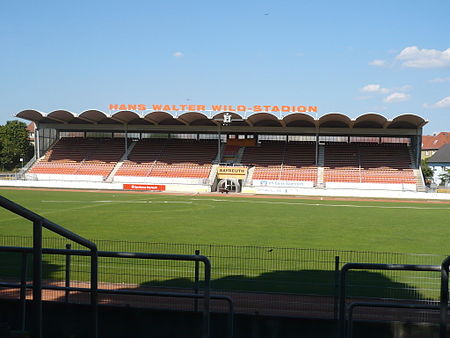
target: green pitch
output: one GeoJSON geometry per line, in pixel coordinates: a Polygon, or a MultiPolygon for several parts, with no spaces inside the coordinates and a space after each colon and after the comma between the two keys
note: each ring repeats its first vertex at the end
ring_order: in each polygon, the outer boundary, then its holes
{"type": "MultiPolygon", "coordinates": [[[[332,294],[334,259],[339,254],[342,263],[355,261],[381,263],[438,264],[450,251],[448,243],[450,232],[448,225],[450,205],[437,203],[369,201],[364,202],[266,198],[249,198],[221,196],[143,194],[45,191],[0,190],[0,194],[65,227],[82,236],[96,241],[100,250],[162,252],[192,254],[196,248],[212,260],[215,289],[227,289],[332,294]],[[392,255],[365,253],[363,251],[426,254],[422,255],[392,255]],[[130,246],[125,242],[141,242],[130,246]],[[341,250],[361,251],[357,254],[341,250]],[[159,243],[147,246],[146,242],[159,243]],[[299,249],[316,249],[311,251],[299,249]]],[[[168,264],[171,272],[147,274],[144,270],[158,271],[164,269],[152,262],[138,263],[134,261],[115,263],[104,260],[100,280],[121,283],[173,286],[192,285],[192,267],[178,264],[168,264]]],[[[355,293],[405,298],[430,297],[435,296],[439,285],[434,275],[403,276],[386,273],[362,272],[354,275],[355,280],[361,280],[361,285],[367,284],[367,279],[376,281],[377,289],[368,284],[369,291],[363,288],[355,293]],[[392,288],[389,294],[383,293],[392,288]]],[[[20,245],[16,236],[32,236],[32,224],[1,208],[0,213],[0,233],[3,238],[3,245],[20,245]]],[[[52,258],[47,259],[47,276],[53,278],[63,278],[63,258],[52,258]]],[[[74,265],[85,266],[74,278],[79,280],[87,278],[87,261],[73,257],[74,265]]],[[[11,257],[3,257],[2,261],[8,261],[9,270],[14,270],[11,257]]],[[[44,236],[51,238],[56,236],[45,230],[44,236]]],[[[49,240],[43,245],[55,246],[55,242],[49,240]]]]}
{"type": "MultiPolygon", "coordinates": [[[[450,204],[444,204],[376,202],[328,201],[295,199],[243,198],[224,196],[207,196],[107,193],[11,190],[0,190],[2,195],[87,238],[100,239],[178,243],[221,244],[350,250],[361,250],[415,253],[450,254],[448,241],[450,234],[450,204]]],[[[31,235],[31,225],[5,210],[0,210],[0,234],[31,235]]]]}

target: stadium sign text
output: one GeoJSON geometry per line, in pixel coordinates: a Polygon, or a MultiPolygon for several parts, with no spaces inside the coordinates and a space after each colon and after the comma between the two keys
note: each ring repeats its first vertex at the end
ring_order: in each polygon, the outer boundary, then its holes
{"type": "Polygon", "coordinates": [[[109,110],[114,111],[121,111],[123,110],[134,111],[188,111],[197,112],[202,111],[225,112],[244,112],[248,111],[259,112],[268,112],[273,113],[282,112],[289,113],[298,112],[302,113],[309,112],[318,112],[318,106],[309,106],[301,105],[297,106],[289,105],[255,105],[251,106],[241,105],[210,105],[182,104],[178,105],[156,104],[149,105],[141,104],[109,104],[109,110]]]}
{"type": "Polygon", "coordinates": [[[154,191],[165,191],[165,185],[157,185],[139,184],[123,184],[123,189],[126,190],[135,190],[154,191]]]}
{"type": "Polygon", "coordinates": [[[218,167],[217,172],[217,176],[219,179],[234,178],[241,179],[245,179],[245,178],[247,174],[247,168],[245,167],[230,167],[224,166],[226,167],[218,167]]]}

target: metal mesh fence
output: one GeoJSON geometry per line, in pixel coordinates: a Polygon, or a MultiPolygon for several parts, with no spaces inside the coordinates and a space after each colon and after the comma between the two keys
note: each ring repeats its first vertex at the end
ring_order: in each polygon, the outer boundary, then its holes
{"type": "MultiPolygon", "coordinates": [[[[212,280],[211,285],[213,292],[232,296],[236,304],[236,312],[299,316],[311,316],[330,317],[334,315],[338,269],[346,263],[379,263],[439,265],[445,257],[437,255],[427,255],[381,252],[372,252],[245,246],[161,243],[101,240],[93,240],[101,251],[189,254],[193,254],[197,251],[210,259],[212,266],[212,280]]],[[[144,260],[125,258],[111,258],[99,257],[99,288],[170,290],[193,292],[197,285],[201,289],[203,281],[203,265],[199,264],[200,283],[195,283],[195,262],[144,260]]],[[[348,275],[348,295],[354,299],[378,298],[433,303],[439,298],[440,274],[430,272],[390,271],[351,271],[348,275]]],[[[70,267],[64,255],[43,255],[43,276],[47,284],[64,285],[68,268],[70,272],[70,285],[76,287],[89,287],[90,257],[70,256],[70,267]]],[[[184,300],[149,297],[103,296],[99,299],[104,303],[113,303],[192,310],[196,302],[192,300],[184,300]]],[[[0,253],[0,277],[5,280],[16,280],[20,276],[21,254],[0,253]]],[[[32,243],[32,237],[0,236],[0,245],[30,247],[32,243]]],[[[43,247],[63,249],[70,243],[72,249],[84,249],[76,244],[59,237],[51,237],[43,239],[43,247]]],[[[71,302],[86,302],[90,295],[71,292],[70,297],[71,302]]],[[[64,301],[64,292],[48,291],[48,299],[64,301]]],[[[211,308],[222,312],[227,307],[219,302],[211,308]]],[[[27,257],[30,263],[27,278],[31,281],[31,257],[27,257]]]]}

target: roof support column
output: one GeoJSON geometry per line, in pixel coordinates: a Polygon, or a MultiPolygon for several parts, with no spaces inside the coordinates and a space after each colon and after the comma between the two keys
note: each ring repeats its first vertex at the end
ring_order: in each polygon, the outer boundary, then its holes
{"type": "Polygon", "coordinates": [[[35,137],[35,152],[36,160],[40,158],[40,134],[39,123],[36,122],[35,137]]]}
{"type": "Polygon", "coordinates": [[[220,164],[221,160],[221,123],[219,120],[218,127],[218,149],[217,154],[218,164],[220,164]]]}
{"type": "Polygon", "coordinates": [[[415,136],[416,144],[416,168],[420,168],[421,164],[421,155],[422,137],[422,128],[419,128],[418,130],[418,134],[419,135],[415,136]]]}
{"type": "Polygon", "coordinates": [[[127,160],[128,160],[128,139],[127,124],[123,125],[125,126],[125,132],[124,134],[125,138],[124,142],[125,148],[125,154],[124,159],[127,160]]]}
{"type": "Polygon", "coordinates": [[[319,135],[318,131],[316,131],[316,135],[314,136],[316,136],[315,145],[315,165],[318,166],[318,155],[319,139],[319,135]]]}

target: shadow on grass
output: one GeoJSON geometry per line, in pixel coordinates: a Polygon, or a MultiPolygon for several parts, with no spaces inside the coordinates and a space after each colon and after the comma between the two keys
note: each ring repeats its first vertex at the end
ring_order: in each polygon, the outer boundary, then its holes
{"type": "MultiPolygon", "coordinates": [[[[22,264],[22,253],[4,252],[0,252],[0,279],[7,280],[20,280],[22,264]]],[[[43,279],[54,279],[60,277],[60,273],[65,268],[61,265],[55,264],[43,259],[42,264],[42,275],[43,279]]],[[[29,254],[27,256],[27,270],[26,279],[28,280],[32,279],[33,275],[33,255],[29,254]]]]}
{"type": "MultiPolygon", "coordinates": [[[[211,289],[216,292],[238,291],[260,293],[274,293],[304,295],[315,295],[332,296],[336,294],[336,280],[337,276],[334,271],[314,270],[281,270],[262,273],[257,276],[231,275],[211,280],[211,289]]],[[[364,297],[410,299],[420,300],[429,295],[424,295],[418,290],[416,285],[408,284],[393,280],[382,273],[369,271],[350,271],[347,275],[347,294],[351,297],[364,297]]],[[[20,279],[22,260],[21,254],[0,252],[0,280],[20,279]]],[[[188,278],[174,278],[163,280],[152,280],[141,283],[139,288],[158,288],[189,289],[193,290],[195,286],[193,280],[188,278]]],[[[63,279],[64,265],[43,260],[43,279],[63,279]]],[[[27,255],[27,280],[32,279],[32,255],[27,255]]],[[[205,283],[200,282],[198,287],[203,288],[205,283]]]]}
{"type": "MultiPolygon", "coordinates": [[[[334,295],[336,291],[335,282],[336,275],[334,271],[312,270],[288,271],[276,271],[263,273],[258,276],[252,277],[241,275],[232,275],[217,279],[211,280],[211,289],[217,291],[236,291],[259,292],[264,293],[268,292],[305,295],[334,295]]],[[[395,298],[400,299],[425,299],[425,296],[412,285],[392,280],[383,274],[378,272],[358,271],[351,271],[347,273],[347,296],[356,297],[395,298]]],[[[155,280],[142,283],[140,287],[156,287],[181,288],[194,289],[194,282],[187,278],[177,278],[168,280],[160,281],[155,280]]],[[[203,288],[203,283],[200,283],[200,287],[203,288]]]]}

